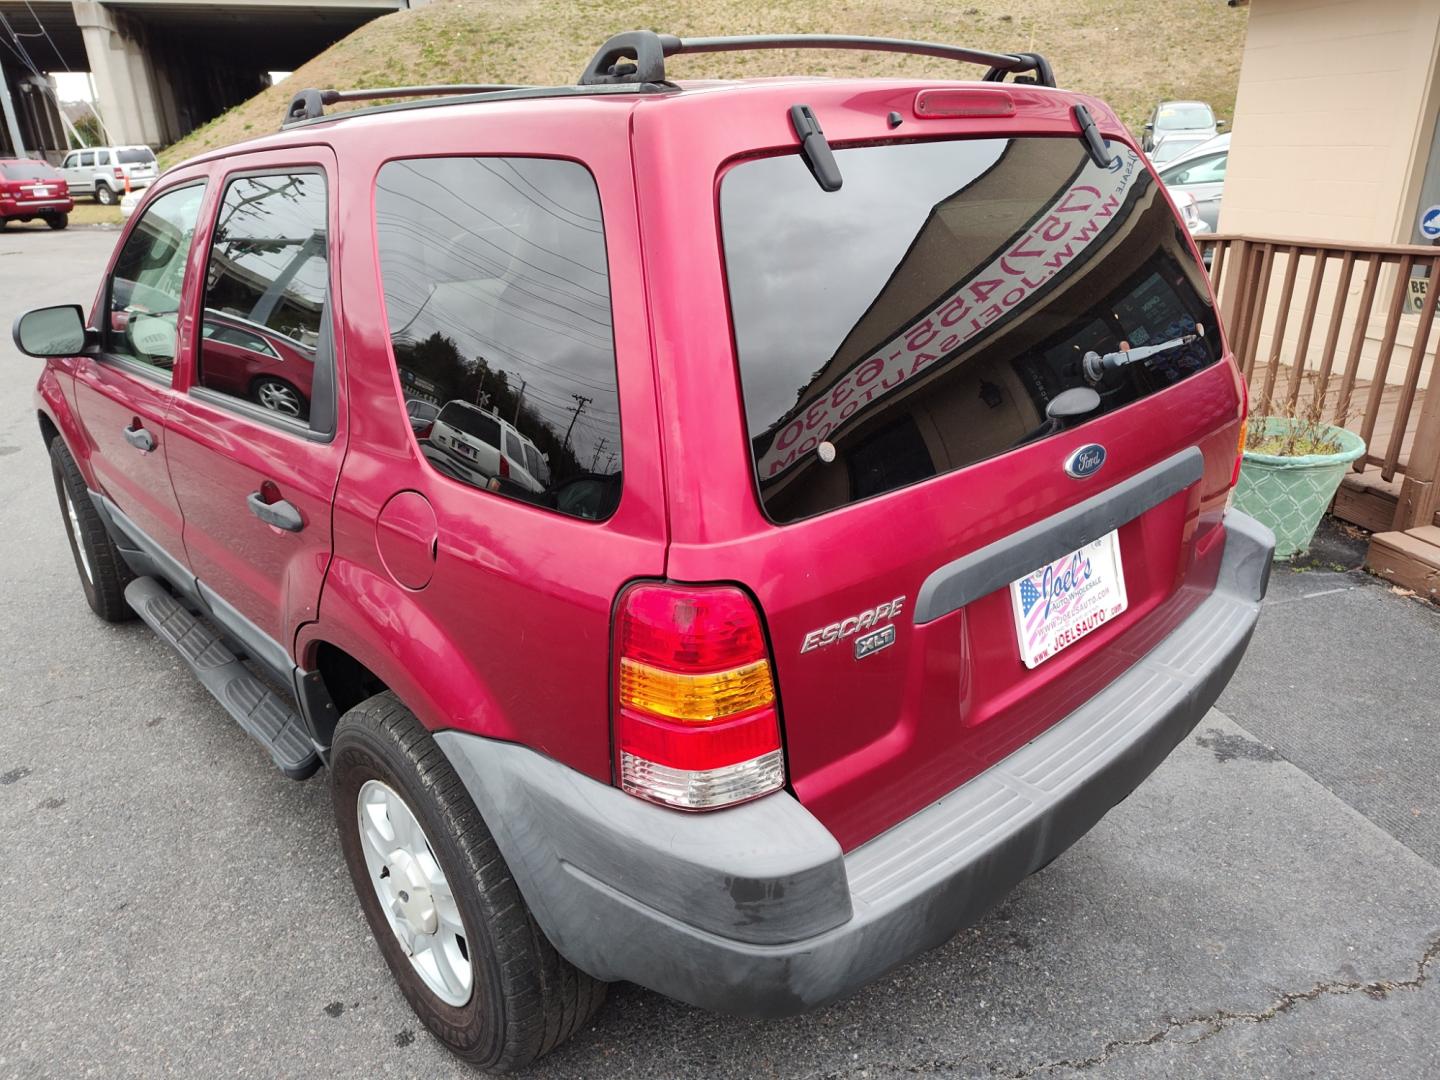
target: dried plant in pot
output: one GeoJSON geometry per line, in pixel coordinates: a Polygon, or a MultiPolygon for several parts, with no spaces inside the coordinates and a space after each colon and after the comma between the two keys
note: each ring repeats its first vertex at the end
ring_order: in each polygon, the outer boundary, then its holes
{"type": "MultiPolygon", "coordinates": [[[[1234,506],[1269,526],[1276,535],[1275,559],[1287,558],[1307,551],[1320,521],[1335,494],[1347,469],[1366,452],[1365,441],[1350,430],[1324,422],[1326,391],[1307,378],[1302,391],[1290,400],[1267,399],[1249,416],[1239,479],[1234,492],[1234,506]]],[[[1332,415],[1344,417],[1348,411],[1348,400],[1342,400],[1332,415]]]]}

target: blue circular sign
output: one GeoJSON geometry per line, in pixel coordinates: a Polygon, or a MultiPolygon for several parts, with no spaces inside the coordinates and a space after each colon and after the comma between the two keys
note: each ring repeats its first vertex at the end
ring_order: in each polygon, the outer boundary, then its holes
{"type": "Polygon", "coordinates": [[[1422,235],[1429,240],[1440,239],[1440,204],[1429,208],[1421,214],[1419,228],[1422,235]]]}

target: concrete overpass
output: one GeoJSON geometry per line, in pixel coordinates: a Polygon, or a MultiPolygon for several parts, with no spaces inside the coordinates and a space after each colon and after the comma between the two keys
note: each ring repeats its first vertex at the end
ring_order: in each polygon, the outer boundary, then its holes
{"type": "Polygon", "coordinates": [[[418,5],[424,0],[314,0],[303,4],[287,0],[0,0],[0,62],[10,94],[0,93],[5,123],[0,125],[0,154],[13,153],[18,140],[32,156],[65,149],[45,77],[51,71],[89,72],[92,77],[109,143],[166,145],[266,87],[270,70],[293,70],[365,22],[392,11],[418,5]]]}

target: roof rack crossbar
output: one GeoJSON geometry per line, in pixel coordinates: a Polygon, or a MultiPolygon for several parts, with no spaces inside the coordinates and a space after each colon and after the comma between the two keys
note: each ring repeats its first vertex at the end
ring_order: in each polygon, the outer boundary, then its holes
{"type": "Polygon", "coordinates": [[[517,84],[445,84],[437,85],[386,87],[345,90],[333,89],[305,89],[293,96],[281,128],[297,122],[315,119],[324,115],[324,106],[343,102],[454,95],[468,95],[515,90],[528,88],[517,84]]]}
{"type": "Polygon", "coordinates": [[[757,35],[718,37],[683,38],[646,31],[632,31],[610,37],[590,61],[579,81],[580,86],[622,82],[661,83],[666,81],[664,57],[683,54],[780,49],[827,49],[872,51],[915,54],[987,66],[986,81],[1003,81],[1005,75],[1034,74],[1034,81],[1050,87],[1056,86],[1052,69],[1044,57],[1034,53],[997,53],[938,43],[900,39],[842,35],[757,35]]]}

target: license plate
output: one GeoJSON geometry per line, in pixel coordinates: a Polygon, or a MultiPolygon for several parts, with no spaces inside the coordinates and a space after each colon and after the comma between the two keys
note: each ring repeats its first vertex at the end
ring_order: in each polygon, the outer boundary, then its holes
{"type": "Polygon", "coordinates": [[[1114,531],[1013,582],[1010,588],[1021,658],[1030,670],[1125,611],[1128,605],[1117,535],[1114,531]]]}
{"type": "Polygon", "coordinates": [[[52,193],[52,189],[48,187],[37,187],[33,189],[35,195],[41,197],[50,196],[52,193]]]}

